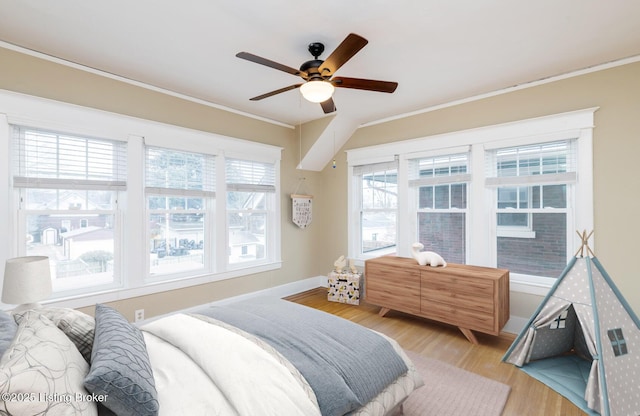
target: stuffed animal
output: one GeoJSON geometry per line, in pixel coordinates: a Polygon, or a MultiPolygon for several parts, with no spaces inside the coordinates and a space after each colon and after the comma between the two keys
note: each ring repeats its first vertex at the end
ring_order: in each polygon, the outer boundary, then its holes
{"type": "Polygon", "coordinates": [[[358,270],[357,267],[356,267],[353,259],[349,259],[349,268],[351,273],[354,274],[358,274],[358,270]]]}
{"type": "Polygon", "coordinates": [[[418,242],[412,245],[412,253],[413,257],[417,260],[418,264],[423,266],[426,265],[430,265],[431,267],[435,267],[439,266],[446,267],[447,263],[440,255],[434,252],[430,251],[421,251],[424,247],[424,245],[418,242]]]}
{"type": "Polygon", "coordinates": [[[344,255],[341,255],[334,263],[334,267],[335,267],[334,271],[339,274],[342,273],[344,268],[347,263],[347,262],[344,255]]]}

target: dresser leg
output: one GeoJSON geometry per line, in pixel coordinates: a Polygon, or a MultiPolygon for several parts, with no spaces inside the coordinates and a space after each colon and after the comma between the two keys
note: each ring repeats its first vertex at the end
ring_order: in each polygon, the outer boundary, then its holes
{"type": "Polygon", "coordinates": [[[382,307],[379,312],[379,316],[384,317],[390,310],[390,308],[388,308],[382,307]]]}
{"type": "Polygon", "coordinates": [[[465,328],[459,327],[460,330],[470,342],[476,345],[479,345],[479,343],[477,339],[471,330],[465,328]]]}

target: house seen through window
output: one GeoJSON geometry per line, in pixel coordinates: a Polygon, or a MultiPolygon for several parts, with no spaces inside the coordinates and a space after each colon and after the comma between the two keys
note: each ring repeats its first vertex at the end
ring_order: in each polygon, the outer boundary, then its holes
{"type": "Polygon", "coordinates": [[[108,286],[117,281],[119,275],[117,243],[120,233],[118,202],[119,195],[126,190],[125,174],[126,166],[125,143],[42,131],[21,127],[14,127],[13,180],[14,186],[19,194],[19,222],[24,238],[25,255],[44,255],[50,258],[54,292],[67,292],[90,286],[108,286]]]}
{"type": "Polygon", "coordinates": [[[148,213],[149,271],[151,276],[172,275],[178,273],[202,270],[213,261],[210,250],[211,244],[210,238],[213,225],[211,221],[215,191],[215,156],[153,147],[146,147],[145,189],[148,213]]]}

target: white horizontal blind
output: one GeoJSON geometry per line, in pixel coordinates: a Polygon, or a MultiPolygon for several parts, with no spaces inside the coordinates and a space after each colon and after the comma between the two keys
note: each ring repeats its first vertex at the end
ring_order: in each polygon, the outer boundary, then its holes
{"type": "Polygon", "coordinates": [[[145,189],[147,194],[197,196],[215,196],[215,156],[207,154],[193,153],[155,147],[146,147],[145,178],[145,189]]]}
{"type": "Polygon", "coordinates": [[[31,188],[111,190],[126,190],[126,143],[112,140],[82,137],[33,129],[21,126],[13,126],[13,149],[12,156],[14,187],[31,188]]]}
{"type": "Polygon", "coordinates": [[[410,186],[425,186],[467,182],[471,180],[471,176],[469,172],[469,153],[463,153],[461,154],[446,155],[411,159],[408,162],[408,177],[410,186]]]}
{"type": "Polygon", "coordinates": [[[255,192],[275,192],[276,186],[275,164],[271,163],[228,158],[226,161],[226,178],[227,190],[232,191],[255,192]]]}
{"type": "Polygon", "coordinates": [[[487,152],[486,162],[486,186],[506,186],[522,184],[560,184],[577,182],[577,147],[575,139],[508,148],[494,149],[487,152]]]}
{"type": "Polygon", "coordinates": [[[378,172],[389,171],[397,170],[398,166],[398,160],[397,158],[391,161],[382,162],[363,165],[358,165],[353,167],[353,176],[361,176],[378,172]]]}

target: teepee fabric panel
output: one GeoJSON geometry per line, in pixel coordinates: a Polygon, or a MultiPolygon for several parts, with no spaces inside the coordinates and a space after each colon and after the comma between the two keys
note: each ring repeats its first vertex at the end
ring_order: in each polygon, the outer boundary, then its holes
{"type": "Polygon", "coordinates": [[[571,260],[523,331],[518,336],[502,360],[517,365],[523,370],[565,396],[589,414],[597,412],[604,416],[640,415],[640,321],[597,259],[593,257],[578,257],[571,260]],[[580,371],[570,374],[568,369],[559,372],[559,360],[580,364],[580,371]],[[576,388],[569,390],[567,376],[574,379],[576,388]],[[582,395],[579,380],[587,374],[589,368],[582,395]],[[570,321],[575,311],[575,323],[570,321]],[[573,345],[566,350],[570,340],[573,345]],[[565,355],[572,350],[575,354],[565,355]]]}
{"type": "Polygon", "coordinates": [[[598,263],[594,263],[591,272],[593,277],[595,296],[599,325],[599,336],[602,344],[600,354],[603,365],[610,411],[611,415],[640,415],[640,328],[635,318],[625,306],[625,301],[620,299],[613,283],[598,263]]]}
{"type": "Polygon", "coordinates": [[[506,361],[519,367],[529,362],[534,346],[537,347],[536,338],[536,333],[538,328],[549,325],[570,305],[566,302],[554,300],[546,303],[544,308],[543,308],[529,327],[526,334],[519,343],[515,345],[506,361]]]}

